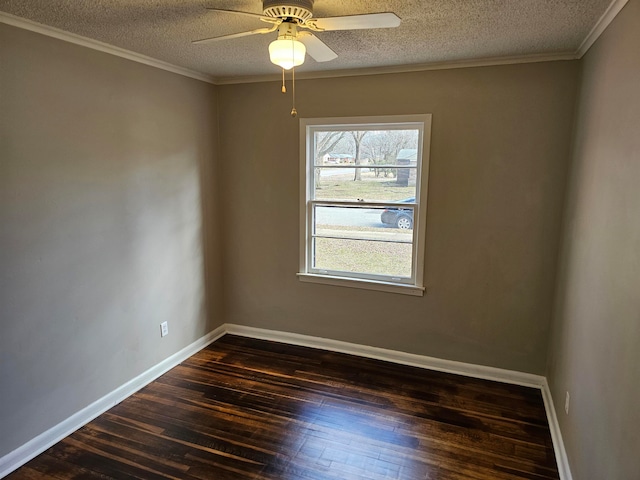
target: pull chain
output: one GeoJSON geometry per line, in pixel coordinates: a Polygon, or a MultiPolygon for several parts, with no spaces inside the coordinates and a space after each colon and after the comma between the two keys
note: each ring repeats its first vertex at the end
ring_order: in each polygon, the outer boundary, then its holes
{"type": "Polygon", "coordinates": [[[292,107],[291,114],[292,118],[297,116],[297,111],[295,107],[295,68],[296,67],[292,68],[292,107]]]}
{"type": "Polygon", "coordinates": [[[285,70],[283,67],[282,72],[282,86],[281,91],[284,95],[286,93],[285,76],[285,70]]]}

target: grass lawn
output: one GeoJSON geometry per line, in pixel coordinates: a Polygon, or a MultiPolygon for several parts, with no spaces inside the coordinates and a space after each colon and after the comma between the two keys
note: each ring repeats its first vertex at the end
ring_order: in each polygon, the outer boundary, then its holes
{"type": "Polygon", "coordinates": [[[317,238],[315,250],[315,266],[320,269],[388,275],[392,276],[411,277],[411,264],[412,244],[406,244],[356,240],[317,238]]]}
{"type": "Polygon", "coordinates": [[[321,178],[316,188],[316,199],[325,200],[331,199],[336,200],[353,200],[362,199],[366,201],[396,201],[415,196],[415,186],[401,186],[397,184],[395,177],[375,177],[374,172],[362,172],[360,181],[353,181],[353,173],[321,178]]]}

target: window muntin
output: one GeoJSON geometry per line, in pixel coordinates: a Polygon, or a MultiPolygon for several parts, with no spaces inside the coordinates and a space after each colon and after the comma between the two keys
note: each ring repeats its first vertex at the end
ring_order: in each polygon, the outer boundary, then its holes
{"type": "Polygon", "coordinates": [[[301,255],[301,276],[310,275],[422,287],[422,267],[424,235],[424,202],[420,199],[426,195],[426,186],[424,154],[428,143],[425,133],[430,127],[430,115],[405,117],[388,117],[371,121],[364,119],[333,119],[301,120],[301,142],[304,153],[303,164],[301,255]]]}

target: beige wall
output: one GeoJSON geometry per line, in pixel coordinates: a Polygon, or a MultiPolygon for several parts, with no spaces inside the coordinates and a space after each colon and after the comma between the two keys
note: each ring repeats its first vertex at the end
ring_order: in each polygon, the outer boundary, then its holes
{"type": "MultiPolygon", "coordinates": [[[[276,82],[215,87],[206,84],[0,24],[0,414],[0,457],[225,322],[300,333],[533,373],[545,373],[562,217],[581,62],[562,62],[302,81],[298,83],[298,110],[303,117],[433,113],[433,120],[424,298],[298,282],[299,194],[298,121],[289,117],[290,96],[280,94],[276,82]],[[170,322],[170,336],[159,338],[159,322],[170,322]]],[[[549,376],[575,478],[640,478],[637,402],[640,398],[638,365],[640,256],[638,102],[639,1],[632,0],[585,58],[573,168],[569,177],[549,376]],[[569,417],[562,409],[566,389],[573,395],[569,417]]]]}
{"type": "Polygon", "coordinates": [[[556,319],[552,346],[549,379],[574,479],[640,479],[640,137],[640,0],[631,0],[584,58],[574,158],[568,195],[562,254],[560,259],[556,319]],[[571,394],[569,416],[564,413],[565,391],[571,394]]]}
{"type": "Polygon", "coordinates": [[[105,54],[0,24],[0,457],[54,425],[204,335],[220,323],[218,219],[213,199],[216,194],[215,154],[216,102],[213,86],[105,54]],[[170,335],[161,340],[158,324],[169,320],[170,335]],[[203,237],[211,249],[203,249],[203,237]]]}
{"type": "Polygon", "coordinates": [[[426,296],[417,297],[298,282],[299,190],[298,122],[289,116],[291,96],[281,94],[277,82],[220,87],[220,147],[225,255],[224,303],[228,322],[329,338],[467,362],[541,374],[545,371],[560,226],[578,76],[578,62],[558,62],[522,65],[302,81],[297,84],[299,116],[311,117],[433,113],[433,121],[426,252],[426,296]]]}

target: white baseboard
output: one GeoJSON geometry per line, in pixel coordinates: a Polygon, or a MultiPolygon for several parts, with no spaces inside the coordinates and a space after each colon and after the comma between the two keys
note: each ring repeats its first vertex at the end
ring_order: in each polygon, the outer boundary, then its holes
{"type": "Polygon", "coordinates": [[[291,344],[333,351],[350,354],[433,370],[541,389],[543,399],[551,433],[556,459],[561,480],[572,480],[570,469],[551,395],[546,378],[542,376],[492,367],[471,364],[373,347],[317,337],[231,324],[224,324],[225,332],[230,334],[291,344]]]}
{"type": "Polygon", "coordinates": [[[545,377],[537,375],[509,370],[442,359],[318,337],[232,324],[224,324],[216,329],[140,375],[0,459],[0,478],[4,477],[70,434],[120,402],[186,359],[224,335],[229,334],[290,344],[344,353],[422,368],[541,389],[549,424],[561,480],[572,480],[565,450],[550,391],[545,377]]]}
{"type": "Polygon", "coordinates": [[[542,394],[553,443],[556,460],[561,480],[572,480],[572,476],[569,465],[568,459],[565,448],[551,392],[547,380],[545,379],[542,388],[542,394]]]}
{"type": "Polygon", "coordinates": [[[285,332],[269,330],[232,324],[224,324],[225,331],[230,334],[316,348],[381,360],[438,371],[536,388],[542,388],[546,378],[542,376],[503,369],[448,360],[380,348],[317,337],[285,332]]]}
{"type": "Polygon", "coordinates": [[[4,456],[0,460],[0,478],[4,477],[98,416],[119,403],[157,378],[216,340],[225,334],[224,324],[171,356],[79,411],[60,423],[4,456]]]}

